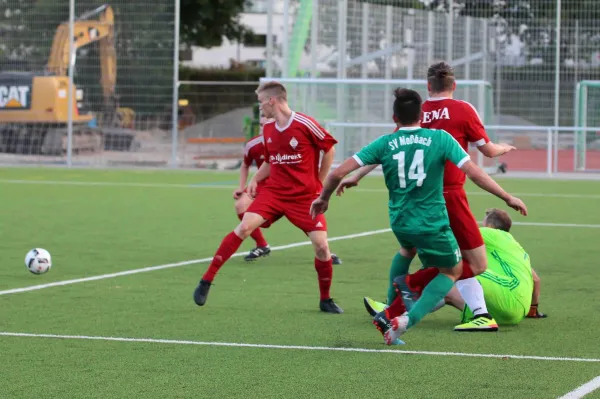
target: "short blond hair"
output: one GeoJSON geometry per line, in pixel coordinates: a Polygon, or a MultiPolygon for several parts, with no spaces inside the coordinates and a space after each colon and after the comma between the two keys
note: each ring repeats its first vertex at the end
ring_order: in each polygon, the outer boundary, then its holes
{"type": "Polygon", "coordinates": [[[282,100],[287,101],[287,92],[285,88],[281,83],[274,81],[269,81],[271,82],[266,82],[260,85],[256,91],[256,95],[262,92],[267,92],[268,96],[275,97],[282,100]]]}
{"type": "Polygon", "coordinates": [[[496,208],[486,209],[486,224],[496,229],[502,230],[508,232],[509,232],[512,226],[512,221],[510,217],[506,211],[496,208]]]}

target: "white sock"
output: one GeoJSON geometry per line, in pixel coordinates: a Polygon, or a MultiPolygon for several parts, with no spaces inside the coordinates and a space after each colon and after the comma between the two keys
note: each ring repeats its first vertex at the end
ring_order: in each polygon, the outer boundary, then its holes
{"type": "Polygon", "coordinates": [[[463,299],[471,310],[474,315],[484,314],[488,312],[484,297],[482,286],[476,278],[472,277],[472,278],[457,281],[456,286],[461,295],[463,299]]]}

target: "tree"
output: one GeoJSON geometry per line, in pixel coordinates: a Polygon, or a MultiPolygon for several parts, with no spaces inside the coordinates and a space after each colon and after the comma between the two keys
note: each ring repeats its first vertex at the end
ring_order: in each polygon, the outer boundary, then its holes
{"type": "Polygon", "coordinates": [[[229,39],[237,39],[249,33],[249,29],[245,26],[241,24],[238,16],[243,11],[244,7],[250,5],[250,1],[246,0],[222,0],[218,1],[210,0],[181,0],[181,26],[180,30],[181,42],[186,45],[191,45],[208,48],[221,45],[224,36],[229,39]]]}

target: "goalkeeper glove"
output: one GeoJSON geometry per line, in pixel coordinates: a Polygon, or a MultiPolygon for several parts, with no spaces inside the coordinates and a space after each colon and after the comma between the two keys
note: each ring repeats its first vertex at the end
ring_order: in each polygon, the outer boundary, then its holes
{"type": "Polygon", "coordinates": [[[539,312],[538,308],[539,304],[531,304],[529,312],[526,317],[529,318],[546,318],[547,316],[548,315],[540,312],[539,312]]]}

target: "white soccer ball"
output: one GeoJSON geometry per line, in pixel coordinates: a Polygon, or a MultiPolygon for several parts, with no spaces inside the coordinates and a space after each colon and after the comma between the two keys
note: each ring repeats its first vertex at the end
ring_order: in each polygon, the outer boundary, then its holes
{"type": "Polygon", "coordinates": [[[29,271],[34,274],[43,274],[49,271],[52,265],[50,253],[46,250],[41,248],[34,248],[28,252],[25,258],[25,264],[29,271]]]}

